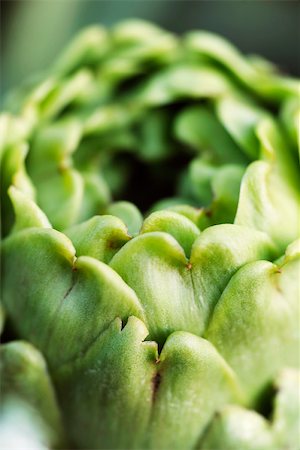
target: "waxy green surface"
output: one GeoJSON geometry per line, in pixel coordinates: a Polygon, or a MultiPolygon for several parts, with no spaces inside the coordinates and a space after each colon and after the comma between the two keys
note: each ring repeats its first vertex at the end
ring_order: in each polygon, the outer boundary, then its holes
{"type": "Polygon", "coordinates": [[[256,412],[242,408],[238,406],[229,405],[224,408],[215,416],[197,447],[197,449],[213,450],[224,447],[229,450],[238,450],[242,448],[244,450],[279,450],[283,448],[291,450],[298,447],[299,441],[299,410],[300,406],[299,393],[299,371],[291,369],[286,369],[280,373],[276,380],[274,388],[276,389],[274,397],[272,399],[272,409],[271,413],[267,419],[256,412]]]}
{"type": "Polygon", "coordinates": [[[55,393],[48,371],[46,363],[41,353],[27,342],[19,341],[14,341],[0,346],[0,356],[1,394],[2,406],[5,412],[5,403],[9,400],[11,396],[22,401],[25,406],[27,403],[32,414],[32,420],[37,413],[40,421],[46,423],[48,436],[53,446],[59,445],[65,440],[62,424],[62,419],[55,393]]]}
{"type": "Polygon", "coordinates": [[[80,33],[41,80],[14,92],[7,105],[11,112],[0,116],[1,207],[2,223],[1,261],[4,337],[10,328],[21,341],[12,341],[2,346],[2,368],[7,394],[16,396],[13,407],[5,406],[0,425],[18,411],[34,409],[51,432],[44,445],[66,448],[181,450],[293,450],[298,446],[299,402],[299,278],[300,266],[299,242],[300,186],[298,149],[299,81],[280,75],[273,65],[262,59],[244,56],[228,42],[208,32],[191,32],[179,38],[151,24],[130,20],[107,30],[96,25],[80,33]],[[136,183],[140,168],[147,179],[141,181],[139,207],[126,196],[128,185],[136,183]],[[154,199],[151,206],[145,201],[167,179],[172,197],[154,199]],[[264,402],[270,405],[271,416],[263,417],[264,402]]]}

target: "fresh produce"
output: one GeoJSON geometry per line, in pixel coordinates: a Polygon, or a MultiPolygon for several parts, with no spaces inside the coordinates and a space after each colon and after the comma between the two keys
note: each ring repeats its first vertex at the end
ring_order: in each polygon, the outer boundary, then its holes
{"type": "Polygon", "coordinates": [[[221,37],[202,31],[189,32],[180,38],[151,24],[135,20],[120,23],[108,31],[97,25],[81,32],[48,71],[36,77],[10,94],[0,121],[1,136],[2,288],[4,333],[1,354],[3,402],[0,429],[4,431],[5,449],[19,436],[22,445],[32,448],[227,450],[299,449],[299,282],[300,255],[299,234],[300,193],[299,160],[299,81],[280,74],[272,64],[258,57],[245,56],[221,37]]]}

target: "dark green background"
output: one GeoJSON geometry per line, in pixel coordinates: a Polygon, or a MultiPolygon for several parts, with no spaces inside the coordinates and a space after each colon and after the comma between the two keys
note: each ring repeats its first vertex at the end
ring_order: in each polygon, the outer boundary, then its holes
{"type": "Polygon", "coordinates": [[[19,83],[30,74],[43,69],[50,65],[62,47],[66,44],[73,34],[83,26],[96,23],[110,25],[124,18],[137,17],[153,21],[170,30],[181,33],[191,29],[205,29],[219,33],[228,38],[246,53],[258,53],[268,58],[279,65],[283,71],[298,75],[300,63],[300,2],[284,0],[272,1],[232,1],[148,0],[1,0],[2,58],[2,93],[19,83]]]}

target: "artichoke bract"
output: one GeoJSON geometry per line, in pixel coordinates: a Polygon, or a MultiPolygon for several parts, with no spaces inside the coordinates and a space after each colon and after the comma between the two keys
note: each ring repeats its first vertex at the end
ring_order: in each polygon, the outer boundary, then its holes
{"type": "Polygon", "coordinates": [[[50,68],[10,94],[0,121],[0,139],[2,236],[1,251],[4,337],[1,352],[2,385],[4,397],[0,426],[5,432],[4,446],[14,445],[14,417],[22,417],[18,445],[34,448],[228,450],[298,449],[299,445],[299,286],[300,256],[299,233],[300,193],[299,160],[299,81],[280,74],[273,65],[258,57],[245,56],[222,38],[205,31],[193,31],[180,38],[149,23],[131,19],[107,30],[97,25],[82,31],[50,68]],[[30,438],[21,430],[22,420],[32,425],[30,438]]]}

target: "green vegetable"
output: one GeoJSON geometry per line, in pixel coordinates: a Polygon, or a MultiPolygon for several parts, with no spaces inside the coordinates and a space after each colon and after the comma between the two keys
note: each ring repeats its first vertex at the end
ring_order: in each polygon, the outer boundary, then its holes
{"type": "Polygon", "coordinates": [[[0,418],[4,449],[10,446],[42,448],[201,450],[294,450],[298,447],[299,401],[299,287],[297,281],[300,269],[299,234],[300,194],[297,121],[299,81],[283,76],[270,64],[243,55],[222,38],[206,32],[191,32],[180,39],[152,24],[130,20],[108,30],[95,26],[83,31],[38,82],[13,92],[0,119],[1,204],[2,222],[2,287],[1,326],[4,330],[1,352],[1,376],[4,400],[0,418]]]}

